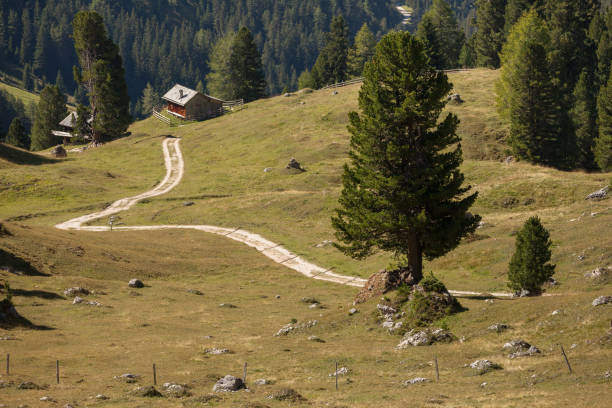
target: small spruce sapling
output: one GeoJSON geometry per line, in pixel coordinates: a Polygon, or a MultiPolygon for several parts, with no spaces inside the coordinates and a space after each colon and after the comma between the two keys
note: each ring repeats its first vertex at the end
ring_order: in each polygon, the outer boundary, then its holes
{"type": "Polygon", "coordinates": [[[509,280],[508,286],[512,289],[519,291],[524,289],[534,293],[540,292],[542,284],[549,280],[553,275],[555,271],[555,265],[550,263],[551,256],[551,252],[550,248],[552,244],[549,233],[542,225],[539,217],[535,216],[528,219],[516,236],[515,252],[510,260],[508,276],[509,280]]]}

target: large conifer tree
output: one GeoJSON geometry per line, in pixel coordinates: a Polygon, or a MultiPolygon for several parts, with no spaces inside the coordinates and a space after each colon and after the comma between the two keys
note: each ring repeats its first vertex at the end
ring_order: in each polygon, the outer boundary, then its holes
{"type": "Polygon", "coordinates": [[[595,142],[595,146],[594,150],[595,160],[601,170],[606,171],[612,171],[612,70],[607,83],[607,86],[601,88],[598,100],[598,116],[599,135],[595,142]]]}
{"type": "Polygon", "coordinates": [[[118,136],[126,130],[131,120],[129,109],[129,99],[122,60],[117,47],[108,36],[101,16],[93,11],[79,11],[73,21],[73,32],[74,44],[81,68],[81,71],[75,69],[75,79],[87,89],[92,117],[92,136],[96,143],[118,136]]]}
{"type": "Polygon", "coordinates": [[[14,118],[11,123],[7,134],[5,139],[5,143],[9,144],[25,149],[29,149],[30,141],[26,130],[20,118],[14,118]]]}
{"type": "Polygon", "coordinates": [[[229,81],[232,92],[232,99],[243,99],[247,102],[258,99],[266,95],[266,83],[261,60],[261,56],[254,41],[252,34],[248,28],[242,27],[236,35],[233,42],[229,62],[229,81]]]}
{"type": "Polygon", "coordinates": [[[41,92],[36,114],[34,125],[32,131],[31,150],[37,151],[51,147],[56,144],[57,138],[51,134],[51,131],[57,129],[60,123],[67,115],[66,98],[56,86],[46,86],[41,92]]]}
{"type": "Polygon", "coordinates": [[[226,100],[232,99],[233,91],[228,80],[230,73],[230,59],[232,52],[232,46],[236,33],[231,32],[218,39],[215,43],[209,56],[208,67],[209,65],[209,72],[206,77],[206,82],[207,92],[214,97],[226,100]]]}
{"type": "Polygon", "coordinates": [[[499,54],[502,48],[505,37],[504,31],[505,23],[505,14],[506,0],[476,0],[477,14],[477,22],[478,30],[476,34],[475,44],[477,57],[477,65],[482,66],[496,68],[500,66],[499,54]]]}
{"type": "Polygon", "coordinates": [[[330,31],[326,36],[325,44],[320,53],[311,71],[312,78],[317,89],[327,85],[344,81],[347,79],[347,65],[349,41],[348,38],[348,28],[344,19],[341,15],[333,18],[330,27],[330,31]]]}
{"type": "Polygon", "coordinates": [[[422,277],[422,256],[432,259],[443,255],[457,246],[462,236],[475,230],[480,217],[467,215],[467,211],[476,199],[477,193],[467,195],[471,187],[463,185],[465,179],[459,169],[463,158],[456,130],[459,121],[455,115],[449,114],[440,122],[439,117],[446,104],[446,97],[452,88],[446,75],[430,65],[421,42],[407,32],[394,32],[383,37],[371,62],[367,63],[364,73],[365,79],[359,94],[360,114],[351,111],[349,129],[351,136],[350,164],[344,167],[343,188],[339,201],[340,207],[331,221],[341,243],[336,246],[345,253],[359,259],[369,256],[376,250],[390,251],[410,273],[403,278],[408,282],[417,283],[422,277]]]}
{"type": "Polygon", "coordinates": [[[557,166],[563,159],[563,153],[559,144],[561,117],[560,107],[558,101],[558,90],[554,85],[546,48],[550,42],[549,33],[544,23],[538,16],[533,9],[516,23],[511,32],[502,52],[502,70],[500,79],[497,84],[498,109],[501,116],[510,122],[510,144],[516,156],[536,163],[557,166]]]}
{"type": "Polygon", "coordinates": [[[435,54],[438,58],[432,58],[432,62],[438,59],[441,61],[437,64],[433,64],[439,69],[447,69],[457,67],[461,49],[465,41],[465,36],[459,28],[453,11],[449,5],[445,0],[434,0],[432,6],[424,16],[417,30],[417,37],[421,40],[429,40],[430,53],[435,54]],[[432,36],[435,36],[435,41],[430,40],[432,36]],[[437,49],[434,50],[434,42],[437,49]],[[424,24],[430,27],[423,27],[424,24]]]}
{"type": "Polygon", "coordinates": [[[355,36],[354,44],[349,51],[347,65],[348,74],[352,76],[358,77],[362,75],[365,63],[371,59],[375,51],[376,41],[373,35],[365,22],[355,36]]]}

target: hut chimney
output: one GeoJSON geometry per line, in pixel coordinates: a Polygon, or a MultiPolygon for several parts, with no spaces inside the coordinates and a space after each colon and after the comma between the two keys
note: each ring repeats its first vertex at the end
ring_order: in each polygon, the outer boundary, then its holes
{"type": "Polygon", "coordinates": [[[184,94],[182,89],[179,89],[179,93],[181,100],[184,96],[184,94]]]}

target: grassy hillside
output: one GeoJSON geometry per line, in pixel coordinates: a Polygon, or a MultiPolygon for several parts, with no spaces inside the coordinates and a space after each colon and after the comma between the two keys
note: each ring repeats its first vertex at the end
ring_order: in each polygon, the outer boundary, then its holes
{"type": "Polygon", "coordinates": [[[591,282],[582,276],[591,269],[612,264],[611,201],[585,202],[584,196],[608,183],[611,174],[568,173],[522,163],[503,163],[503,128],[494,112],[492,84],[496,71],[481,70],[450,75],[465,104],[448,108],[460,115],[464,149],[471,152],[462,169],[480,195],[473,211],[482,215],[485,225],[476,236],[445,257],[425,265],[453,289],[504,290],[506,267],[514,246],[513,234],[530,214],[539,214],[551,232],[558,284],[543,297],[487,302],[477,299],[460,300],[467,310],[441,322],[461,340],[449,344],[395,351],[400,338],[386,333],[375,321],[376,299],[359,307],[359,314],[348,316],[357,289],[308,279],[272,262],[253,249],[223,238],[192,231],[86,233],[54,230],[52,224],[102,208],[107,202],[147,190],[164,176],[161,142],[163,135],[180,136],[186,163],[185,178],[172,192],[140,204],[120,216],[126,224],[190,223],[240,227],[262,234],[317,263],[342,273],[367,276],[391,261],[384,253],[362,263],[350,260],[331,248],[314,246],[334,236],[329,220],[340,190],[340,174],[348,146],[346,113],[356,108],[357,87],[340,88],[338,95],[323,91],[255,102],[239,113],[173,129],[151,119],[132,125],[132,136],[82,153],[69,153],[68,159],[56,160],[0,146],[0,208],[0,219],[10,234],[0,234],[0,267],[0,280],[10,282],[17,310],[39,329],[20,327],[0,331],[2,351],[11,354],[12,376],[0,375],[0,381],[30,381],[49,386],[47,390],[18,391],[15,386],[1,389],[0,403],[37,405],[44,394],[55,398],[59,406],[74,401],[80,406],[121,407],[283,407],[294,406],[369,407],[439,406],[450,407],[607,407],[610,382],[603,373],[612,369],[612,335],[607,335],[611,305],[592,307],[590,302],[599,295],[611,295],[609,281],[591,282]],[[128,372],[141,375],[138,385],[152,384],[151,364],[158,366],[158,384],[170,381],[191,385],[193,397],[144,399],[128,394],[134,386],[112,378],[128,372]],[[225,374],[241,375],[246,361],[250,391],[209,397],[214,382],[225,374]],[[510,360],[500,347],[513,338],[522,338],[543,350],[539,357],[510,360]],[[91,298],[104,306],[73,305],[61,292],[70,286],[84,286],[97,292],[91,298]],[[267,395],[285,385],[298,390],[309,402],[294,404],[267,399],[267,395]],[[317,326],[282,337],[272,336],[292,318],[300,323],[318,319],[317,326]],[[466,364],[483,357],[502,365],[504,369],[478,376],[466,364]],[[416,377],[434,378],[432,363],[434,354],[440,363],[440,382],[404,386],[401,382],[416,377]],[[331,374],[336,361],[352,370],[336,392],[331,374]],[[564,344],[575,373],[568,375],[556,344],[564,344]],[[498,321],[512,326],[509,331],[498,335],[485,329],[498,321]],[[302,174],[284,168],[293,156],[308,170],[302,174]],[[318,299],[324,308],[311,309],[299,300],[307,295],[318,299]],[[128,279],[141,277],[148,286],[140,290],[127,288],[128,279]],[[214,356],[203,353],[209,347],[226,347],[234,353],[214,356]],[[61,384],[55,385],[55,362],[61,360],[61,384]],[[273,385],[253,385],[256,378],[272,379],[273,385]],[[91,398],[101,393],[111,398],[105,402],[91,398]],[[326,342],[307,340],[313,334],[326,342]]]}
{"type": "Polygon", "coordinates": [[[39,97],[38,95],[7,84],[0,81],[0,89],[5,91],[19,100],[22,101],[25,106],[27,106],[32,103],[38,104],[39,97]]]}

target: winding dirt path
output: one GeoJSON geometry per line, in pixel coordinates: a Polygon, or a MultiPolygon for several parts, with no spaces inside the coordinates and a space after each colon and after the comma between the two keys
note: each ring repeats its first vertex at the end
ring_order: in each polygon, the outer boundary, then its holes
{"type": "MultiPolygon", "coordinates": [[[[238,228],[226,228],[208,225],[154,225],[150,226],[113,226],[114,231],[139,231],[181,229],[191,229],[221,235],[252,247],[275,262],[283,265],[310,278],[358,287],[364,287],[366,279],[337,274],[328,269],[323,268],[309,262],[278,244],[268,240],[260,235],[238,228]]],[[[169,192],[180,183],[184,174],[184,162],[178,138],[167,138],[162,142],[162,146],[166,170],[165,178],[153,189],[135,196],[117,200],[104,210],[81,216],[56,225],[58,229],[96,232],[109,231],[111,226],[84,226],[83,224],[127,210],[141,200],[165,194],[169,192]]],[[[495,293],[485,294],[477,292],[455,291],[449,291],[455,296],[478,296],[513,297],[508,293],[495,293]]]]}

